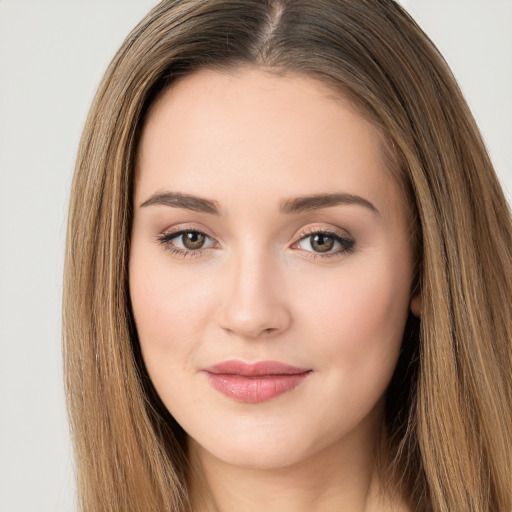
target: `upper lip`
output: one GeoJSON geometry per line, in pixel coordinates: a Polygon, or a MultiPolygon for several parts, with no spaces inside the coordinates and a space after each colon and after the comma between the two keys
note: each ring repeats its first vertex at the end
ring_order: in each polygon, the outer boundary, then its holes
{"type": "Polygon", "coordinates": [[[214,374],[231,375],[237,375],[245,377],[252,377],[278,375],[293,375],[305,373],[312,370],[307,368],[301,368],[280,362],[276,361],[261,361],[253,363],[248,363],[238,360],[229,360],[204,368],[204,371],[214,374]]]}

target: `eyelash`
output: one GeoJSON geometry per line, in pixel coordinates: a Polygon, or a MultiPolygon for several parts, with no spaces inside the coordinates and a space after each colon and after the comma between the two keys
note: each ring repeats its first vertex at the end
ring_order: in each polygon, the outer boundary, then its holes
{"type": "Polygon", "coordinates": [[[177,256],[185,258],[192,258],[200,256],[202,252],[211,248],[211,247],[194,250],[191,249],[187,250],[176,247],[172,242],[172,240],[181,236],[187,233],[195,233],[203,236],[211,240],[214,239],[202,231],[193,228],[187,229],[182,228],[175,231],[162,233],[157,237],[157,241],[167,250],[177,256]]]}
{"type": "Polygon", "coordinates": [[[327,229],[317,229],[311,228],[302,233],[301,234],[299,240],[293,244],[294,247],[302,241],[315,235],[323,235],[333,239],[336,242],[340,244],[341,248],[335,251],[323,253],[312,251],[308,251],[304,250],[306,256],[313,259],[318,258],[324,259],[342,256],[354,251],[355,240],[351,238],[342,236],[337,232],[327,229]]]}
{"type": "MultiPolygon", "coordinates": [[[[318,258],[325,259],[348,254],[354,250],[355,242],[352,238],[346,237],[342,237],[339,233],[326,229],[311,229],[302,233],[298,241],[293,244],[292,247],[296,246],[302,241],[315,235],[323,235],[333,239],[335,243],[339,243],[342,248],[332,252],[321,253],[313,251],[304,250],[305,256],[314,259],[318,258]]],[[[200,256],[202,252],[213,247],[200,248],[196,250],[190,249],[186,250],[175,246],[171,241],[187,233],[193,233],[201,235],[211,240],[214,239],[202,231],[192,228],[189,229],[181,229],[167,233],[163,233],[158,236],[157,240],[162,246],[173,254],[185,258],[191,258],[200,256]]]]}

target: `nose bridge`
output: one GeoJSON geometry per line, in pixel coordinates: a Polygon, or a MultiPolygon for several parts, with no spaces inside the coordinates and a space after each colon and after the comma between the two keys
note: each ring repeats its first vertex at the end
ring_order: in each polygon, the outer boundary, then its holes
{"type": "Polygon", "coordinates": [[[257,338],[263,335],[275,334],[286,329],[290,321],[290,315],[285,295],[279,286],[280,278],[278,264],[268,251],[256,250],[254,246],[241,248],[234,254],[230,263],[231,269],[226,287],[226,293],[222,317],[222,327],[230,332],[245,338],[257,338]]]}

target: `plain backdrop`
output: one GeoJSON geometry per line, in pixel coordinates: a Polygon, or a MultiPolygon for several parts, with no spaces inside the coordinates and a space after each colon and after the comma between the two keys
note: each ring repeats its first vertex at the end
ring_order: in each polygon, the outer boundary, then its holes
{"type": "MultiPolygon", "coordinates": [[[[61,353],[60,310],[67,201],[77,146],[87,111],[103,72],[114,53],[128,32],[156,1],[150,0],[0,0],[0,397],[0,512],[64,512],[75,510],[73,464],[64,403],[61,353]]],[[[403,0],[403,4],[435,42],[452,68],[480,126],[501,180],[510,198],[512,189],[512,0],[403,0]]]]}

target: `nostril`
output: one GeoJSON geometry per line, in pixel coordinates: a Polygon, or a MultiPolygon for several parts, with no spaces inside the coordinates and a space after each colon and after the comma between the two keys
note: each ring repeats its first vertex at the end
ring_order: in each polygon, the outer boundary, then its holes
{"type": "Polygon", "coordinates": [[[272,327],[260,329],[256,327],[253,329],[245,328],[241,328],[240,326],[237,328],[224,327],[224,330],[230,335],[236,335],[241,336],[245,338],[256,339],[260,338],[270,337],[277,333],[281,329],[272,327]]]}

